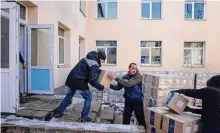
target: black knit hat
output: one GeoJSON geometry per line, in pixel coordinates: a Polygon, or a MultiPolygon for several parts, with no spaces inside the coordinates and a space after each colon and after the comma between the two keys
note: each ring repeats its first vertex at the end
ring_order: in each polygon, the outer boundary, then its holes
{"type": "Polygon", "coordinates": [[[219,88],[220,90],[220,75],[218,75],[211,77],[207,82],[207,86],[214,87],[215,88],[219,88]]]}
{"type": "Polygon", "coordinates": [[[99,51],[98,54],[98,58],[101,59],[105,60],[106,58],[106,56],[105,52],[101,51],[99,51]]]}

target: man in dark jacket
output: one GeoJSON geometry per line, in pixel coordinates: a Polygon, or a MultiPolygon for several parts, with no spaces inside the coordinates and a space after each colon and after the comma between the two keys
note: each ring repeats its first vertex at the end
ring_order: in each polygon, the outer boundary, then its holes
{"type": "MultiPolygon", "coordinates": [[[[19,50],[19,62],[21,63],[22,67],[22,69],[26,69],[26,65],[23,57],[21,53],[20,52],[19,50]]],[[[19,102],[22,103],[22,104],[27,102],[27,101],[21,92],[20,88],[21,89],[19,84],[19,102]]],[[[20,83],[20,80],[19,81],[20,83]]]]}
{"type": "Polygon", "coordinates": [[[104,86],[97,82],[100,71],[99,67],[101,67],[101,63],[106,59],[106,55],[105,53],[101,51],[97,52],[96,51],[92,51],[88,53],[86,57],[80,60],[76,66],[72,69],[67,78],[66,83],[67,88],[68,86],[68,91],[65,97],[58,108],[57,108],[55,116],[56,118],[61,117],[64,111],[67,107],[72,102],[72,98],[77,90],[79,90],[79,92],[85,100],[83,109],[81,113],[81,121],[84,122],[90,122],[93,120],[92,119],[88,117],[91,105],[92,100],[92,96],[90,91],[89,88],[88,83],[97,89],[101,91],[105,88],[109,88],[109,84],[104,86]]]}
{"type": "Polygon", "coordinates": [[[220,133],[220,75],[215,75],[217,76],[214,76],[207,81],[207,87],[200,89],[184,89],[172,91],[174,92],[183,94],[187,96],[188,96],[203,100],[202,101],[202,109],[194,109],[188,108],[187,110],[192,112],[194,113],[201,114],[201,118],[203,123],[203,126],[202,133],[220,133]]]}
{"type": "Polygon", "coordinates": [[[22,67],[22,69],[26,69],[26,65],[22,56],[20,52],[19,53],[19,62],[21,63],[22,67]]]}
{"type": "Polygon", "coordinates": [[[123,124],[130,124],[130,117],[131,117],[133,110],[134,112],[136,117],[139,125],[141,125],[145,127],[146,128],[144,116],[143,102],[143,98],[144,96],[142,90],[142,77],[137,68],[137,67],[136,63],[131,63],[129,66],[129,70],[127,74],[122,77],[124,78],[121,79],[116,77],[116,74],[113,73],[108,75],[113,79],[114,79],[119,83],[116,85],[110,85],[110,88],[114,90],[120,90],[123,88],[124,88],[124,92],[125,104],[123,115],[123,124]]]}

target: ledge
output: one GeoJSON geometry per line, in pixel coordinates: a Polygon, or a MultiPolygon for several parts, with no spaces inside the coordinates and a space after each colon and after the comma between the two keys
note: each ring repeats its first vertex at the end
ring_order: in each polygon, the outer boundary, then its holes
{"type": "Polygon", "coordinates": [[[112,124],[87,123],[67,122],[57,122],[43,121],[33,120],[21,119],[17,119],[5,120],[5,119],[1,121],[1,131],[8,131],[19,132],[24,131],[22,132],[29,131],[56,132],[62,131],[67,132],[71,132],[69,131],[80,133],[92,133],[90,132],[97,133],[101,133],[99,132],[108,133],[119,133],[117,132],[124,133],[145,133],[145,131],[143,127],[142,126],[132,125],[112,124]]]}
{"type": "Polygon", "coordinates": [[[58,68],[64,68],[71,67],[71,65],[69,64],[60,64],[59,63],[58,68]]]}

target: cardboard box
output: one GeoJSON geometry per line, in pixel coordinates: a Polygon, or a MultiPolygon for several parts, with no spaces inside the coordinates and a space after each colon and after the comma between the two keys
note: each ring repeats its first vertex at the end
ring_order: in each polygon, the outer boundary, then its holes
{"type": "Polygon", "coordinates": [[[147,124],[153,126],[158,129],[162,129],[162,125],[163,115],[166,114],[170,113],[168,108],[164,107],[149,107],[151,108],[147,108],[146,111],[145,119],[147,124]]]}
{"type": "Polygon", "coordinates": [[[144,92],[145,97],[146,107],[159,107],[164,106],[164,103],[167,97],[170,92],[171,91],[174,89],[170,88],[164,88],[164,89],[152,87],[146,87],[145,90],[145,94],[144,92]]]}
{"type": "Polygon", "coordinates": [[[168,133],[199,133],[201,128],[201,126],[200,115],[189,113],[184,112],[182,115],[174,114],[165,114],[163,117],[163,121],[162,130],[168,133]]]}
{"type": "Polygon", "coordinates": [[[102,70],[98,78],[98,82],[103,85],[110,85],[111,81],[111,80],[108,76],[108,71],[104,70],[102,70]]]}
{"type": "Polygon", "coordinates": [[[194,84],[194,78],[186,76],[179,76],[167,74],[144,74],[142,75],[143,79],[143,84],[146,84],[144,85],[149,87],[164,88],[169,88],[184,89],[193,88],[194,84]]]}
{"type": "Polygon", "coordinates": [[[167,100],[166,100],[164,104],[171,110],[179,114],[182,114],[183,112],[183,111],[189,102],[189,100],[185,98],[181,95],[176,93],[170,93],[167,100]]]}
{"type": "Polygon", "coordinates": [[[167,132],[160,130],[162,129],[158,129],[148,124],[147,125],[147,133],[165,133],[167,132]]]}

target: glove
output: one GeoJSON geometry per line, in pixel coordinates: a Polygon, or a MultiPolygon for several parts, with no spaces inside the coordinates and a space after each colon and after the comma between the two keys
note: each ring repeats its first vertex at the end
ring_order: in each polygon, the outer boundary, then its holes
{"type": "Polygon", "coordinates": [[[173,93],[179,93],[180,95],[181,91],[182,90],[174,90],[170,92],[173,93]]]}
{"type": "Polygon", "coordinates": [[[191,108],[187,106],[186,107],[184,110],[184,112],[191,112],[191,108]]]}

